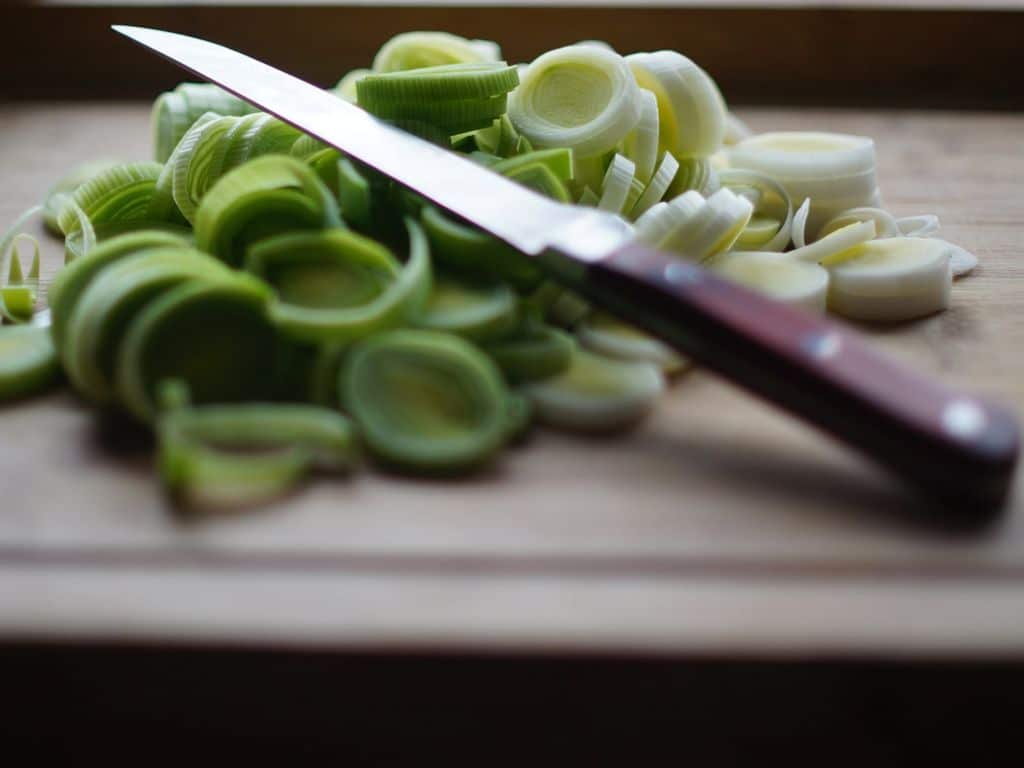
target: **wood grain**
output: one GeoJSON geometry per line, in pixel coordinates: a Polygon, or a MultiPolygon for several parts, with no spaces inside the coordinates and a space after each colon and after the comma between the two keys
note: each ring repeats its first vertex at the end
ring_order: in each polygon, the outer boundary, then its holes
{"type": "MultiPolygon", "coordinates": [[[[369,646],[588,650],[768,654],[1024,654],[1024,498],[1019,477],[1011,507],[997,526],[970,535],[932,529],[915,520],[915,506],[874,469],[822,437],[700,371],[682,378],[643,428],[617,440],[591,440],[544,433],[507,455],[491,473],[464,482],[412,480],[365,471],[349,479],[317,479],[292,498],[248,513],[197,520],[178,517],[159,495],[144,443],[110,428],[69,394],[56,394],[0,409],[0,637],[97,638],[369,646]]],[[[1020,413],[1024,407],[1024,266],[1019,255],[1024,214],[1024,117],[1004,114],[749,110],[742,113],[759,130],[803,127],[866,133],[877,138],[885,203],[897,214],[938,213],[948,238],[978,253],[982,266],[954,287],[953,308],[939,316],[890,329],[866,329],[877,346],[918,370],[1003,400],[1020,413]]],[[[100,156],[143,158],[149,154],[146,104],[0,106],[0,219],[10,220],[74,162],[100,156]]],[[[51,275],[60,262],[60,245],[48,239],[44,271],[51,275]]]]}

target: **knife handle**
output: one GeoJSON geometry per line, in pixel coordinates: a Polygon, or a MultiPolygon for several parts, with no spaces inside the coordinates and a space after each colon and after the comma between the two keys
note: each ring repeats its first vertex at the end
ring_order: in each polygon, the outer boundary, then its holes
{"type": "Polygon", "coordinates": [[[953,392],[894,363],[871,349],[850,329],[819,315],[789,307],[717,277],[694,264],[638,244],[630,244],[589,267],[580,288],[620,317],[648,330],[688,356],[744,388],[771,401],[854,447],[938,503],[948,519],[980,521],[990,518],[1003,506],[1011,485],[1019,448],[1018,426],[1011,411],[965,394],[953,392]]]}

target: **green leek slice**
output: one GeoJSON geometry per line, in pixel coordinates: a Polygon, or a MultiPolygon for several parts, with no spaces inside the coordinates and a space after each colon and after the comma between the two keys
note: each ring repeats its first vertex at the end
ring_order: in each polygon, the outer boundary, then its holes
{"type": "Polygon", "coordinates": [[[65,235],[78,231],[83,224],[70,201],[78,206],[94,227],[105,222],[143,220],[151,218],[150,209],[153,200],[156,183],[162,169],[161,164],[150,162],[115,165],[99,173],[80,185],[67,197],[53,201],[60,209],[57,215],[58,226],[65,235]]]}
{"type": "Polygon", "coordinates": [[[363,337],[376,331],[401,325],[419,312],[429,294],[431,283],[429,244],[420,226],[410,218],[407,222],[409,241],[409,258],[399,271],[390,252],[378,243],[348,230],[340,230],[278,237],[253,247],[247,260],[247,269],[265,278],[277,290],[277,297],[271,304],[269,314],[275,326],[292,339],[309,342],[346,341],[363,337]]]}
{"type": "Polygon", "coordinates": [[[434,101],[485,100],[506,94],[517,86],[519,81],[517,70],[502,62],[482,62],[444,65],[407,71],[370,74],[358,81],[356,85],[359,105],[374,113],[379,109],[398,103],[427,105],[434,101]]]}
{"type": "Polygon", "coordinates": [[[642,115],[640,90],[624,59],[615,52],[588,45],[575,45],[549,51],[532,62],[526,70],[519,88],[514,91],[509,102],[509,116],[516,129],[528,138],[535,148],[566,147],[582,158],[597,156],[616,147],[636,125],[642,115]]]}
{"type": "Polygon", "coordinates": [[[505,173],[507,177],[519,183],[560,202],[567,203],[571,201],[571,197],[568,188],[555,174],[548,165],[540,162],[536,162],[520,166],[505,173]]]}
{"type": "Polygon", "coordinates": [[[185,239],[171,233],[152,230],[146,230],[117,236],[103,242],[86,255],[69,263],[58,273],[48,289],[47,300],[52,313],[52,333],[58,351],[63,348],[65,333],[70,318],[83,293],[91,282],[109,265],[117,261],[151,249],[186,245],[185,239]]]}
{"type": "Polygon", "coordinates": [[[496,283],[488,286],[469,283],[446,276],[440,276],[435,279],[429,296],[424,307],[413,319],[413,325],[420,328],[451,333],[479,342],[505,335],[514,328],[517,322],[518,297],[508,284],[496,283]]]}
{"type": "Polygon", "coordinates": [[[380,48],[373,61],[373,71],[385,73],[412,70],[451,64],[496,61],[500,60],[500,49],[497,43],[484,40],[471,40],[448,33],[415,31],[399,34],[392,38],[380,48]]]}
{"type": "Polygon", "coordinates": [[[55,234],[63,234],[58,222],[60,210],[59,201],[61,196],[66,195],[70,196],[79,186],[99,174],[119,165],[124,165],[123,161],[111,160],[94,160],[75,166],[51,186],[44,196],[43,209],[44,224],[49,231],[55,234]]]}
{"type": "Polygon", "coordinates": [[[79,298],[67,324],[67,336],[59,352],[70,381],[77,391],[95,402],[111,402],[114,398],[113,382],[118,350],[133,320],[144,307],[162,293],[189,279],[227,277],[230,273],[223,263],[203,253],[182,247],[151,249],[109,265],[90,282],[79,298]]]}
{"type": "Polygon", "coordinates": [[[361,174],[354,164],[346,158],[341,158],[337,160],[338,183],[338,194],[342,217],[349,223],[358,228],[365,229],[371,225],[373,200],[371,185],[367,178],[361,174]]]}
{"type": "Polygon", "coordinates": [[[265,316],[270,291],[259,281],[247,275],[238,275],[230,279],[188,281],[158,296],[138,313],[120,346],[116,370],[116,388],[123,405],[140,420],[149,421],[155,413],[157,386],[168,379],[183,379],[198,404],[269,400],[275,384],[275,331],[265,316]]]}
{"type": "Polygon", "coordinates": [[[155,159],[162,164],[167,160],[178,143],[195,121],[204,113],[211,112],[221,115],[243,115],[255,111],[254,107],[213,84],[182,83],[173,91],[161,94],[154,103],[151,115],[155,159]]]}
{"type": "Polygon", "coordinates": [[[499,367],[507,380],[512,384],[517,384],[544,379],[561,373],[568,368],[576,345],[572,336],[562,330],[540,323],[526,323],[513,335],[486,343],[483,348],[499,367]]]}
{"type": "Polygon", "coordinates": [[[60,375],[60,367],[48,328],[29,325],[0,327],[0,402],[31,395],[42,391],[57,381],[60,375]]]}
{"type": "Polygon", "coordinates": [[[499,160],[491,165],[492,170],[500,174],[508,175],[519,169],[539,163],[545,165],[560,181],[567,182],[573,179],[573,155],[571,150],[562,148],[543,150],[536,150],[499,160]]]}
{"type": "Polygon", "coordinates": [[[173,499],[187,506],[232,506],[263,501],[286,492],[313,467],[336,471],[350,470],[358,454],[355,431],[348,418],[331,410],[308,405],[259,403],[178,407],[160,414],[157,427],[160,473],[165,489],[173,499]]]}
{"type": "Polygon", "coordinates": [[[267,155],[250,161],[224,175],[205,196],[196,214],[195,233],[197,247],[233,265],[241,265],[247,246],[259,240],[283,232],[341,226],[342,222],[336,201],[322,181],[309,166],[294,158],[281,155],[267,155]]]}
{"type": "Polygon", "coordinates": [[[579,431],[601,432],[621,429],[632,425],[645,416],[664,389],[664,379],[658,367],[652,364],[620,361],[604,357],[582,349],[577,349],[568,368],[561,375],[524,385],[520,390],[532,400],[539,421],[550,426],[579,431]]]}
{"type": "Polygon", "coordinates": [[[431,473],[463,471],[477,466],[491,459],[504,442],[508,421],[507,392],[497,369],[487,356],[468,342],[450,334],[420,330],[394,330],[375,335],[357,345],[346,358],[340,376],[342,407],[356,420],[369,450],[381,461],[408,470],[431,473]]]}
{"type": "Polygon", "coordinates": [[[430,205],[422,209],[421,222],[430,242],[432,254],[437,263],[469,277],[487,281],[507,281],[519,290],[525,291],[534,288],[542,278],[542,273],[538,266],[520,253],[485,232],[454,220],[430,205]]]}

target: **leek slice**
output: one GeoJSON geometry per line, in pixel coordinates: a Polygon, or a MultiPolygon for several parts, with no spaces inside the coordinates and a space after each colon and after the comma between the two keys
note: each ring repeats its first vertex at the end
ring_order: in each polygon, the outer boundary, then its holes
{"type": "Polygon", "coordinates": [[[599,196],[589,187],[585,187],[577,200],[578,205],[590,207],[597,207],[600,201],[599,196]]]}
{"type": "Polygon", "coordinates": [[[521,83],[509,99],[509,116],[515,127],[537,147],[569,147],[580,157],[592,157],[608,151],[618,145],[637,124],[641,113],[640,91],[624,59],[614,52],[587,45],[575,45],[549,51],[532,62],[526,70],[521,83]]]}
{"type": "Polygon", "coordinates": [[[417,121],[443,129],[446,135],[450,135],[488,126],[497,118],[505,113],[507,105],[507,95],[503,93],[498,95],[484,98],[393,101],[387,100],[366,109],[381,119],[397,121],[417,121]]]}
{"type": "Polygon", "coordinates": [[[342,407],[356,420],[369,450],[384,463],[419,472],[452,472],[473,468],[489,460],[500,448],[505,439],[507,423],[507,393],[498,370],[488,357],[468,342],[450,334],[419,330],[394,330],[375,335],[357,345],[346,358],[340,376],[342,407]]]}
{"type": "Polygon", "coordinates": [[[357,83],[365,77],[373,72],[373,70],[361,68],[352,70],[344,75],[331,90],[334,93],[343,99],[351,103],[357,103],[358,99],[357,94],[357,83]]]}
{"type": "Polygon", "coordinates": [[[625,57],[640,87],[653,92],[657,98],[659,117],[659,145],[661,150],[672,152],[677,158],[707,157],[718,151],[722,144],[726,128],[726,110],[716,85],[707,73],[686,57],[674,51],[662,51],[650,53],[638,53],[625,57]]]}
{"type": "Polygon", "coordinates": [[[359,105],[373,113],[394,104],[421,105],[425,107],[435,101],[484,100],[504,95],[516,88],[519,80],[517,70],[503,62],[453,64],[398,72],[370,74],[358,81],[356,85],[359,105]]]}
{"type": "Polygon", "coordinates": [[[707,224],[697,229],[685,240],[678,233],[672,243],[677,250],[691,258],[702,261],[731,248],[740,235],[752,216],[753,207],[747,199],[736,195],[727,188],[722,188],[706,200],[706,207],[711,213],[707,220],[707,224]]]}
{"type": "Polygon", "coordinates": [[[720,187],[719,177],[709,158],[704,157],[696,158],[692,157],[680,160],[678,170],[668,191],[669,196],[676,196],[691,189],[699,192],[706,197],[717,191],[720,187]]]}
{"type": "Polygon", "coordinates": [[[853,249],[862,244],[875,238],[876,233],[874,220],[856,222],[845,226],[808,245],[791,250],[787,255],[791,259],[830,266],[854,255],[853,249]]]}
{"type": "MultiPolygon", "coordinates": [[[[168,222],[163,222],[143,220],[125,222],[110,222],[99,225],[94,231],[94,237],[97,245],[126,234],[140,232],[157,232],[174,236],[182,243],[192,243],[192,231],[185,226],[168,222]]],[[[82,231],[80,230],[64,238],[64,262],[67,266],[73,261],[78,260],[86,254],[82,231]]]]}
{"type": "Polygon", "coordinates": [[[867,137],[836,133],[791,131],[759,133],[740,142],[729,151],[730,167],[753,169],[784,181],[792,179],[810,180],[825,179],[838,179],[873,172],[876,166],[875,147],[873,140],[867,137]]]}
{"type": "Polygon", "coordinates": [[[636,236],[639,241],[657,248],[667,248],[669,241],[684,229],[692,226],[698,215],[705,207],[705,200],[698,192],[691,190],[667,202],[658,202],[636,220],[636,236]]]}
{"type": "Polygon", "coordinates": [[[545,165],[559,181],[567,182],[573,179],[573,154],[571,150],[562,148],[543,150],[537,150],[498,160],[489,167],[496,172],[505,175],[509,175],[522,168],[537,164],[545,165]]]}
{"type": "Polygon", "coordinates": [[[786,254],[754,251],[722,254],[712,262],[711,267],[719,275],[784,303],[815,311],[825,311],[829,282],[829,272],[818,264],[793,260],[786,254]]]}
{"type": "Polygon", "coordinates": [[[830,278],[828,305],[831,310],[848,318],[873,321],[902,321],[928,315],[946,308],[950,298],[952,278],[950,249],[942,241],[926,238],[895,237],[869,241],[856,246],[841,262],[829,268],[830,278]]]}
{"type": "Polygon", "coordinates": [[[978,266],[979,261],[976,255],[967,251],[959,246],[937,238],[930,238],[944,244],[948,249],[950,253],[950,260],[952,273],[954,277],[960,277],[969,273],[978,266]]]}
{"type": "Polygon", "coordinates": [[[608,313],[599,311],[591,314],[580,324],[575,333],[581,344],[591,351],[612,358],[627,361],[652,363],[658,366],[666,374],[676,373],[688,365],[688,361],[666,344],[635,327],[619,320],[608,313]]]}
{"type": "Polygon", "coordinates": [[[34,394],[48,388],[60,378],[60,367],[48,328],[29,325],[10,327],[0,327],[0,401],[6,401],[34,394]]]}
{"type": "Polygon", "coordinates": [[[794,212],[791,198],[785,187],[771,176],[755,171],[740,169],[727,169],[719,173],[719,178],[723,186],[733,189],[744,187],[756,189],[760,197],[754,208],[754,213],[747,227],[737,239],[736,243],[742,251],[768,251],[781,252],[787,247],[791,239],[794,226],[794,212]],[[772,222],[777,222],[775,229],[769,235],[767,230],[772,228],[772,222]]]}
{"type": "Polygon", "coordinates": [[[270,292],[261,282],[247,275],[238,275],[228,279],[188,281],[162,294],[143,308],[130,326],[117,355],[116,388],[123,405],[140,420],[149,421],[155,413],[157,388],[161,381],[178,378],[185,382],[197,403],[255,401],[266,401],[273,395],[275,332],[265,315],[270,292]]]}
{"type": "Polygon", "coordinates": [[[516,168],[505,173],[507,177],[542,194],[563,203],[571,203],[571,197],[568,188],[555,174],[547,164],[540,162],[533,162],[516,168]]]}
{"type": "Polygon", "coordinates": [[[233,265],[241,264],[246,248],[252,243],[281,232],[342,226],[337,203],[326,186],[309,166],[294,158],[278,155],[267,155],[250,161],[224,175],[204,197],[196,214],[195,233],[197,247],[233,265]]]}
{"type": "Polygon", "coordinates": [[[212,112],[221,115],[243,115],[256,111],[254,107],[213,84],[182,83],[173,91],[161,94],[154,103],[151,116],[155,158],[160,163],[165,162],[181,139],[196,120],[205,113],[212,112]]]}
{"type": "Polygon", "coordinates": [[[86,216],[93,227],[106,222],[143,220],[151,218],[150,210],[157,180],[162,169],[161,164],[149,162],[116,165],[101,172],[80,185],[68,196],[55,199],[51,204],[58,205],[57,224],[66,236],[83,228],[79,211],[86,216]]]}
{"type": "Polygon", "coordinates": [[[468,276],[485,281],[507,281],[519,290],[526,291],[535,287],[542,280],[542,272],[536,264],[504,243],[483,231],[456,221],[431,206],[422,208],[421,222],[430,242],[432,257],[441,265],[468,276]]]}
{"type": "Polygon", "coordinates": [[[47,298],[52,315],[52,333],[58,351],[63,348],[66,329],[71,316],[82,295],[92,281],[109,265],[117,261],[151,249],[186,245],[183,238],[167,232],[147,230],[117,236],[103,242],[85,256],[76,259],[64,267],[55,277],[48,290],[47,298]]]}
{"type": "Polygon", "coordinates": [[[338,194],[342,217],[348,222],[354,226],[365,229],[371,225],[373,200],[371,185],[367,178],[363,176],[351,161],[346,158],[339,158],[337,162],[338,194]]]}
{"type": "Polygon", "coordinates": [[[350,470],[357,455],[355,430],[346,417],[328,409],[305,405],[281,404],[242,404],[175,408],[161,415],[157,426],[160,474],[166,491],[177,501],[188,506],[231,506],[262,501],[287,491],[314,466],[333,471],[350,470]]]}
{"type": "Polygon", "coordinates": [[[45,226],[53,234],[63,234],[58,222],[58,217],[60,210],[58,203],[60,197],[64,195],[70,195],[82,184],[99,174],[124,163],[116,160],[94,160],[75,166],[51,186],[44,196],[43,209],[43,218],[45,226]]]}
{"type": "Polygon", "coordinates": [[[285,235],[258,244],[250,250],[246,268],[269,281],[279,294],[268,310],[272,323],[290,338],[308,342],[347,341],[402,324],[418,313],[429,295],[432,280],[428,242],[423,231],[415,221],[407,219],[410,257],[400,272],[390,251],[374,241],[347,230],[335,230],[320,233],[285,235]]]}
{"type": "Polygon", "coordinates": [[[551,426],[573,430],[598,432],[616,430],[633,425],[647,414],[665,387],[664,379],[658,367],[652,364],[619,361],[608,358],[577,348],[567,369],[557,376],[523,385],[521,392],[530,398],[540,421],[551,426]]]}
{"type": "Polygon", "coordinates": [[[899,234],[909,237],[921,237],[930,235],[938,230],[940,226],[938,215],[930,214],[922,214],[922,215],[903,217],[897,220],[896,223],[899,234]]]}
{"type": "Polygon", "coordinates": [[[876,237],[894,237],[902,234],[900,225],[895,217],[884,209],[871,207],[861,207],[847,210],[837,215],[826,222],[817,233],[817,240],[841,228],[854,223],[866,221],[874,221],[876,228],[876,237]]]}
{"type": "Polygon", "coordinates": [[[638,200],[629,213],[634,220],[642,215],[662,199],[671,185],[680,167],[679,163],[671,153],[665,152],[655,174],[646,187],[638,200]]]}
{"type": "Polygon", "coordinates": [[[513,335],[486,343],[483,348],[499,367],[507,380],[514,385],[543,379],[562,373],[568,368],[576,345],[572,336],[561,330],[536,321],[524,323],[513,335]]]}
{"type": "Polygon", "coordinates": [[[635,174],[635,163],[621,154],[616,154],[606,172],[602,185],[602,192],[597,209],[620,214],[625,206],[635,174]]]}
{"type": "Polygon", "coordinates": [[[635,176],[645,185],[651,181],[659,155],[659,116],[657,98],[650,90],[640,89],[640,117],[637,124],[625,138],[623,144],[623,154],[634,162],[636,167],[635,176]]]}
{"type": "Polygon", "coordinates": [[[431,32],[415,31],[400,34],[393,37],[380,48],[373,61],[373,70],[381,73],[412,70],[450,64],[499,61],[501,56],[500,47],[493,41],[468,39],[444,32],[431,32]]]}
{"type": "Polygon", "coordinates": [[[518,295],[506,284],[498,283],[488,286],[474,285],[442,275],[434,281],[430,295],[421,311],[413,319],[413,325],[420,328],[452,333],[476,342],[480,342],[505,335],[517,324],[518,295]]]}
{"type": "Polygon", "coordinates": [[[151,249],[109,265],[82,292],[67,323],[67,337],[58,351],[70,381],[77,391],[95,402],[112,402],[114,397],[113,383],[118,349],[132,322],[144,306],[161,294],[189,279],[227,277],[230,273],[223,263],[203,253],[182,247],[151,249]]]}

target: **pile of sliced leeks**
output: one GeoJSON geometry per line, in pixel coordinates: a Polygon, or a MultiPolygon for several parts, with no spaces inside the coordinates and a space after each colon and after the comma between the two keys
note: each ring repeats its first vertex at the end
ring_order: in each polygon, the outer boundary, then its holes
{"type": "MultiPolygon", "coordinates": [[[[171,496],[189,505],[244,504],[279,495],[313,470],[348,471],[363,453],[400,472],[457,473],[483,466],[538,420],[553,427],[591,431],[623,428],[641,419],[685,362],[660,342],[585,303],[513,250],[331,148],[211,85],[185,83],[156,99],[152,114],[155,161],[93,161],[73,170],[0,241],[7,281],[0,289],[0,401],[35,393],[66,377],[77,393],[97,406],[119,408],[153,429],[158,439],[160,476],[171,496]],[[48,310],[33,315],[39,289],[39,245],[19,231],[40,211],[49,229],[65,238],[65,263],[47,293],[48,310]],[[24,270],[18,246],[35,248],[30,268],[24,270]]],[[[895,217],[880,206],[874,143],[867,137],[815,132],[752,133],[729,112],[713,80],[691,60],[671,50],[621,56],[604,44],[589,41],[548,52],[527,65],[506,65],[497,44],[437,32],[400,34],[382,47],[370,68],[347,73],[333,91],[382,118],[557,200],[602,209],[633,223],[637,240],[695,261],[781,301],[864,320],[904,320],[940,311],[949,303],[951,281],[977,264],[971,254],[936,237],[935,216],[895,217]]]]}

